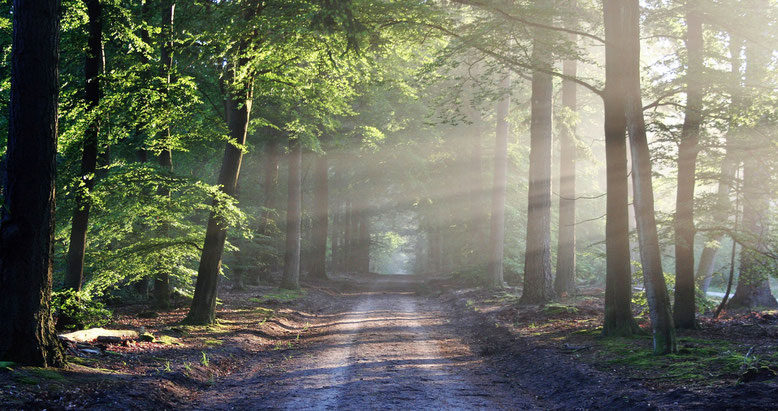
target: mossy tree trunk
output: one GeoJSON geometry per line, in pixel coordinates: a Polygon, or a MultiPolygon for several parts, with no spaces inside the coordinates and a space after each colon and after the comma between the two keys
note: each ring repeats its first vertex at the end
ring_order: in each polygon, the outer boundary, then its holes
{"type": "Polygon", "coordinates": [[[4,200],[0,225],[0,313],[0,359],[33,366],[64,366],[62,348],[55,335],[50,303],[52,287],[52,258],[54,234],[55,187],[58,119],[57,110],[59,88],[58,79],[60,1],[56,0],[14,0],[11,66],[11,88],[9,126],[3,190],[4,200]]]}

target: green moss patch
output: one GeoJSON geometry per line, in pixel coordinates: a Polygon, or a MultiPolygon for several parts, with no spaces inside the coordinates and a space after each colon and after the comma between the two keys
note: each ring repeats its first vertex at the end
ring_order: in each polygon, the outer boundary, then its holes
{"type": "Polygon", "coordinates": [[[299,290],[279,290],[256,297],[250,298],[249,301],[260,304],[264,303],[277,302],[289,302],[303,297],[307,295],[307,291],[303,289],[299,290]]]}

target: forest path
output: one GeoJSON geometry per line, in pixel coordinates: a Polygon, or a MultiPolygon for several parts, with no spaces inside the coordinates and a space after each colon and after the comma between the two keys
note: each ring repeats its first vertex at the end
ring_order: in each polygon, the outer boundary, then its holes
{"type": "Polygon", "coordinates": [[[441,305],[416,295],[411,289],[411,282],[390,278],[372,284],[370,290],[343,296],[344,309],[337,313],[318,316],[305,333],[302,348],[288,351],[271,367],[264,363],[219,383],[202,396],[202,409],[405,409],[499,409],[534,408],[532,400],[511,392],[509,382],[470,349],[462,339],[462,332],[451,325],[441,305]]]}

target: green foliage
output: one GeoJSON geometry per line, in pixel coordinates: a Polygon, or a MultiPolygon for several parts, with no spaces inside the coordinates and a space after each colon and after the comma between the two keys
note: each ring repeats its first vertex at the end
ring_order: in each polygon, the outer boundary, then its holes
{"type": "Polygon", "coordinates": [[[52,299],[51,303],[58,329],[66,329],[70,330],[79,329],[84,329],[103,326],[110,323],[112,314],[111,311],[107,310],[101,302],[94,300],[88,292],[84,291],[77,292],[73,290],[64,290],[62,291],[55,291],[52,295],[52,299]]]}

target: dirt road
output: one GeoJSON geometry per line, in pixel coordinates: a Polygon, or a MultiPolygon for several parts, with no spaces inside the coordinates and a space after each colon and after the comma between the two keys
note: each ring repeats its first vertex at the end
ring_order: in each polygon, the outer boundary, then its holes
{"type": "Polygon", "coordinates": [[[220,383],[202,396],[202,409],[375,409],[501,409],[534,408],[530,399],[522,398],[510,390],[507,379],[489,366],[464,343],[439,305],[418,296],[396,281],[375,284],[371,290],[343,297],[345,308],[337,313],[319,316],[304,332],[305,344],[299,349],[286,351],[276,364],[263,364],[220,383]]]}

